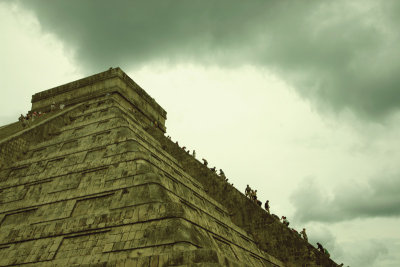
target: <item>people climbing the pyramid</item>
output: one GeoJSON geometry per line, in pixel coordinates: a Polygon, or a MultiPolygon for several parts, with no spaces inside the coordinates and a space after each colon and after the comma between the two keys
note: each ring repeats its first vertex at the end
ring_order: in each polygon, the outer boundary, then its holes
{"type": "Polygon", "coordinates": [[[318,241],[317,243],[317,247],[320,252],[328,256],[329,258],[330,256],[330,255],[327,249],[322,246],[318,241]]]}
{"type": "Polygon", "coordinates": [[[225,180],[226,182],[228,180],[225,175],[225,174],[221,168],[219,171],[219,176],[225,180]]]}
{"type": "MultiPolygon", "coordinates": [[[[209,168],[212,172],[216,174],[220,177],[226,182],[228,182],[228,179],[227,179],[225,174],[221,168],[219,171],[219,175],[215,166],[211,168],[209,168]]],[[[196,158],[196,152],[193,148],[192,154],[189,149],[188,151],[186,147],[187,146],[182,146],[181,148],[187,153],[195,158],[196,158]]],[[[208,161],[204,158],[202,158],[203,164],[204,165],[207,167],[208,167],[208,161]]],[[[171,136],[167,135],[167,139],[171,140],[171,136]]],[[[179,145],[179,144],[177,140],[175,143],[178,147],[179,145]]],[[[234,185],[232,184],[231,184],[232,186],[234,185]]]]}
{"type": "MultiPolygon", "coordinates": [[[[261,207],[262,207],[262,202],[258,199],[257,194],[257,190],[253,190],[247,183],[247,185],[245,189],[245,196],[255,203],[261,207]]],[[[294,228],[290,228],[292,232],[296,234],[298,237],[303,239],[307,242],[308,242],[308,238],[306,233],[306,229],[304,227],[303,229],[300,233],[296,230],[294,228]]],[[[217,170],[215,166],[211,168],[208,169],[211,171],[216,174],[226,182],[228,182],[228,180],[225,175],[224,171],[221,169],[219,169],[219,173],[217,173],[217,170]]],[[[267,213],[276,218],[276,220],[279,220],[279,217],[275,215],[270,213],[270,205],[269,200],[266,200],[265,205],[264,203],[264,208],[267,213]]],[[[281,223],[287,227],[288,227],[290,223],[289,222],[286,216],[282,216],[280,220],[283,222],[281,223]]],[[[193,149],[192,153],[190,153],[190,150],[186,150],[186,145],[181,148],[190,155],[196,158],[196,151],[193,149]]],[[[208,161],[204,158],[202,158],[203,164],[204,166],[208,167],[208,161]]],[[[324,254],[326,250],[326,254],[329,255],[329,254],[326,249],[324,250],[324,247],[322,250],[324,254]]],[[[179,146],[178,140],[174,143],[179,146]]],[[[167,138],[171,140],[171,138],[168,134],[167,138]]],[[[233,182],[231,185],[229,182],[229,185],[233,186],[233,182]]]]}
{"type": "Polygon", "coordinates": [[[22,113],[18,119],[24,129],[28,124],[28,118],[24,116],[23,115],[22,113]]]}
{"type": "Polygon", "coordinates": [[[270,211],[269,200],[266,200],[265,205],[264,203],[264,207],[268,214],[270,214],[270,211]]]}
{"type": "Polygon", "coordinates": [[[329,258],[330,256],[330,254],[326,248],[324,248],[324,254],[328,256],[329,258]]]}
{"type": "Polygon", "coordinates": [[[306,229],[304,227],[303,229],[300,233],[305,241],[308,242],[308,238],[306,233],[306,229]]]}
{"type": "Polygon", "coordinates": [[[253,202],[256,198],[257,190],[251,190],[250,193],[250,198],[253,202]]]}
{"type": "Polygon", "coordinates": [[[247,186],[245,190],[245,196],[250,198],[250,195],[251,189],[247,183],[247,186]]]}
{"type": "MultiPolygon", "coordinates": [[[[219,171],[219,175],[215,166],[211,168],[209,168],[212,172],[216,174],[220,177],[226,182],[228,182],[228,179],[227,179],[225,174],[221,168],[219,171]]],[[[195,158],[196,158],[196,152],[193,148],[192,154],[189,149],[188,151],[186,147],[187,146],[182,146],[181,148],[187,153],[195,158]]],[[[202,158],[203,164],[204,165],[207,167],[208,167],[208,162],[206,159],[202,158]]],[[[170,140],[171,140],[171,136],[167,135],[166,138],[170,140]]],[[[178,147],[179,145],[178,141],[177,140],[175,143],[178,147]]],[[[233,187],[233,184],[229,184],[232,185],[233,187]]],[[[256,203],[258,203],[257,200],[256,203]]],[[[261,205],[260,203],[259,205],[261,205]]]]}
{"type": "Polygon", "coordinates": [[[282,222],[285,226],[289,226],[290,223],[289,222],[286,217],[287,216],[282,216],[281,218],[282,222]]]}
{"type": "Polygon", "coordinates": [[[252,194],[252,199],[254,202],[255,203],[261,207],[262,206],[262,202],[261,201],[257,199],[257,190],[253,190],[255,191],[252,191],[251,196],[252,194]]]}
{"type": "MultiPolygon", "coordinates": [[[[28,111],[26,115],[20,114],[20,116],[18,119],[22,126],[24,128],[30,124],[28,123],[35,121],[35,119],[36,119],[46,114],[45,112],[39,111],[28,111]]],[[[52,102],[51,106],[50,104],[50,112],[55,111],[57,107],[55,102],[52,102]]],[[[60,110],[62,110],[65,108],[65,104],[60,104],[59,107],[60,110]]]]}
{"type": "Polygon", "coordinates": [[[324,247],[318,242],[316,243],[317,245],[318,250],[322,253],[324,253],[324,247]]]}
{"type": "Polygon", "coordinates": [[[290,229],[299,237],[301,237],[301,235],[296,229],[292,228],[290,229]]]}
{"type": "Polygon", "coordinates": [[[36,118],[37,117],[37,113],[35,110],[32,114],[31,121],[33,122],[36,118]]]}
{"type": "Polygon", "coordinates": [[[255,201],[257,198],[257,190],[251,190],[250,194],[251,196],[251,200],[255,201]]]}
{"type": "MultiPolygon", "coordinates": [[[[247,185],[245,189],[245,196],[260,206],[261,206],[262,202],[258,200],[257,195],[257,190],[253,190],[247,183],[247,185]]],[[[308,242],[308,237],[306,233],[306,229],[304,227],[303,229],[300,233],[296,230],[293,228],[290,229],[298,236],[308,242]]],[[[275,215],[270,213],[270,205],[269,200],[266,200],[264,207],[267,213],[272,215],[272,216],[276,217],[277,221],[280,218],[275,215]]],[[[280,220],[281,220],[282,224],[288,227],[290,223],[289,222],[286,216],[282,216],[280,220]]]]}
{"type": "Polygon", "coordinates": [[[257,199],[257,190],[255,190],[251,189],[249,185],[248,184],[245,190],[245,196],[247,197],[255,203],[261,207],[262,206],[262,202],[261,201],[257,199]]]}

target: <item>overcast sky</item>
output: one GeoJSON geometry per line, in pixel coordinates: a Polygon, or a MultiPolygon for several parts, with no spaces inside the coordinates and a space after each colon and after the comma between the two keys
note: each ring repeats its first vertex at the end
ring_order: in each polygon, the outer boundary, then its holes
{"type": "Polygon", "coordinates": [[[0,87],[3,96],[0,100],[0,126],[16,121],[19,114],[29,111],[31,94],[118,66],[147,91],[167,112],[167,134],[209,161],[209,165],[222,168],[231,182],[242,192],[247,184],[257,190],[262,201],[270,199],[272,213],[287,216],[292,226],[300,230],[305,227],[312,243],[320,242],[327,247],[336,262],[352,266],[400,266],[400,260],[400,122],[400,0],[374,1],[267,1],[211,0],[115,1],[53,1],[0,1],[0,31],[2,35],[0,46],[0,87]]]}

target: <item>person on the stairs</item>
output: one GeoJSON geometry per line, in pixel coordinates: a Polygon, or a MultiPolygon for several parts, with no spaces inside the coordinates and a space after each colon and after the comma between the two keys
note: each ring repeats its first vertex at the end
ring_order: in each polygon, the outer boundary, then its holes
{"type": "Polygon", "coordinates": [[[306,233],[306,229],[304,227],[303,230],[300,232],[304,240],[308,242],[308,238],[306,233]]]}
{"type": "Polygon", "coordinates": [[[324,248],[321,244],[317,242],[317,246],[320,252],[323,253],[324,253],[324,248]]]}
{"type": "Polygon", "coordinates": [[[282,223],[287,226],[289,226],[290,223],[289,222],[285,216],[281,216],[283,217],[280,219],[282,219],[282,223]]]}
{"type": "Polygon", "coordinates": [[[266,200],[265,205],[264,204],[265,209],[269,215],[270,213],[270,211],[269,200],[266,200]]]}
{"type": "Polygon", "coordinates": [[[226,179],[226,177],[222,169],[220,169],[219,172],[219,176],[224,179],[226,179]]]}

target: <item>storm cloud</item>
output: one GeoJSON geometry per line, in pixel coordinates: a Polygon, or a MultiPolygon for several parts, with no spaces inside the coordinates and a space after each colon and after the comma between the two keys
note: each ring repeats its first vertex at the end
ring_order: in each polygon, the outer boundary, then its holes
{"type": "Polygon", "coordinates": [[[44,31],[56,34],[74,53],[76,62],[82,66],[87,74],[106,69],[111,66],[120,66],[124,68],[139,68],[144,64],[157,61],[173,64],[183,62],[231,67],[246,65],[253,65],[273,72],[290,84],[298,93],[321,110],[334,112],[351,111],[365,120],[379,121],[399,110],[400,104],[400,51],[397,46],[400,40],[399,24],[400,2],[396,1],[271,1],[222,1],[198,0],[192,1],[174,0],[156,1],[152,0],[140,1],[43,1],[20,1],[20,6],[35,13],[44,31]]]}
{"type": "Polygon", "coordinates": [[[295,209],[294,218],[301,222],[337,222],[360,218],[389,217],[396,217],[400,216],[400,173],[390,175],[386,174],[378,175],[364,183],[358,182],[354,180],[336,187],[332,192],[322,189],[315,178],[306,178],[298,189],[292,193],[291,201],[295,209]]]}

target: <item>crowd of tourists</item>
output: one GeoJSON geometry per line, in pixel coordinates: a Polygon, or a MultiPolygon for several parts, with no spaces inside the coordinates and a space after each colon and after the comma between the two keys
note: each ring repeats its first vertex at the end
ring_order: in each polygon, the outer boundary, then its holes
{"type": "MultiPolygon", "coordinates": [[[[208,161],[202,157],[203,165],[210,169],[213,173],[215,173],[225,181],[228,182],[228,178],[225,175],[225,174],[222,169],[219,169],[219,174],[216,167],[215,166],[211,168],[208,167],[208,161]]],[[[178,140],[177,142],[176,140],[175,144],[188,154],[192,156],[194,158],[196,158],[196,152],[193,148],[192,153],[184,146],[180,147],[178,140]]],[[[167,137],[170,141],[171,139],[171,138],[168,134],[167,137]]],[[[232,186],[234,185],[232,184],[231,184],[232,186]]]]}
{"type": "MultiPolygon", "coordinates": [[[[19,118],[20,119],[18,119],[24,129],[26,126],[30,126],[28,125],[36,120],[34,119],[36,119],[46,114],[47,113],[43,112],[39,111],[40,112],[34,111],[28,111],[28,113],[24,116],[22,113],[19,118]]],[[[59,104],[58,107],[54,101],[50,106],[50,110],[49,113],[53,112],[57,110],[63,110],[65,106],[64,104],[59,104]]]]}

